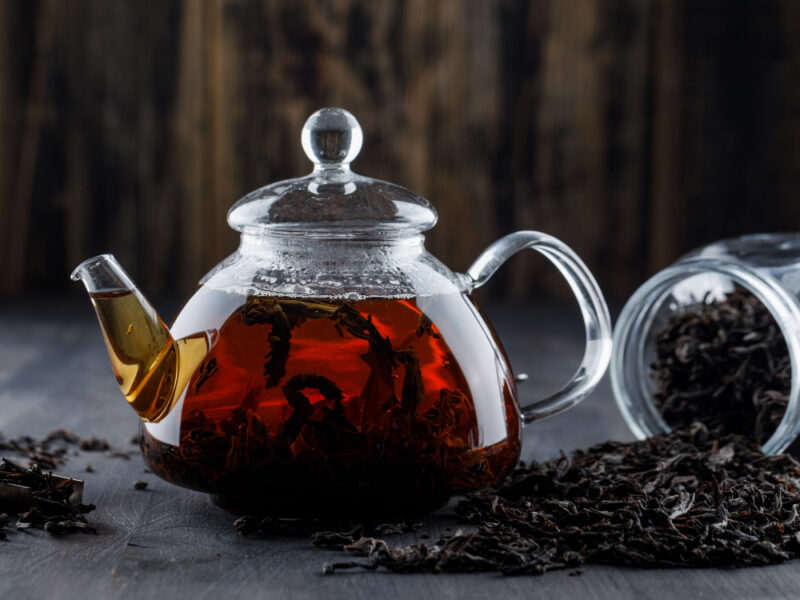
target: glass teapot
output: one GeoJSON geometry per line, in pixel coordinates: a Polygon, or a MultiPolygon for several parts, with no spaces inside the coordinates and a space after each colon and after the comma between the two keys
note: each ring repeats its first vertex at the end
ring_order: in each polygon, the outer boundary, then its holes
{"type": "Polygon", "coordinates": [[[228,211],[228,223],[242,234],[239,248],[204,277],[169,329],[111,254],[94,257],[78,265],[71,278],[84,282],[94,304],[121,391],[142,421],[141,449],[148,468],[169,482],[211,494],[215,503],[234,512],[292,515],[355,512],[422,512],[443,504],[451,495],[495,484],[515,466],[521,450],[521,425],[566,410],[590,393],[604,373],[610,358],[610,319],[602,294],[588,269],[570,249],[551,236],[531,231],[516,232],[499,240],[482,253],[465,274],[454,273],[426,251],[422,233],[435,225],[438,215],[426,200],[399,186],[354,174],[349,165],[361,148],[364,134],[355,118],[345,110],[327,107],[310,116],[301,133],[302,146],[315,167],[310,175],[268,185],[245,196],[228,211]],[[573,378],[556,394],[519,409],[514,379],[505,352],[468,293],[485,283],[503,262],[524,247],[542,252],[564,275],[576,295],[584,318],[587,341],[584,358],[573,378]]]}

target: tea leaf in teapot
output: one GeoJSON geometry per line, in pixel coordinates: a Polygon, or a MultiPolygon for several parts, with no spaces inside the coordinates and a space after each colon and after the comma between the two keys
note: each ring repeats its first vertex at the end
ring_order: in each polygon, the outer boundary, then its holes
{"type": "Polygon", "coordinates": [[[268,339],[270,350],[265,358],[264,367],[264,373],[267,388],[277,386],[285,373],[286,361],[288,360],[291,344],[291,331],[292,327],[280,303],[269,299],[251,298],[241,310],[242,321],[249,325],[258,324],[270,324],[271,328],[268,339]]]}
{"type": "Polygon", "coordinates": [[[420,368],[420,362],[416,352],[409,350],[395,352],[396,359],[405,366],[405,373],[402,390],[401,403],[399,408],[400,412],[408,421],[408,426],[412,428],[417,409],[422,403],[424,398],[425,390],[420,368]]]}
{"type": "Polygon", "coordinates": [[[280,302],[283,309],[286,313],[290,320],[292,328],[299,326],[307,319],[313,319],[332,318],[340,306],[337,304],[320,300],[305,300],[286,298],[281,298],[280,302]]]}
{"type": "Polygon", "coordinates": [[[365,317],[357,310],[348,304],[344,304],[335,312],[334,317],[338,325],[342,327],[353,336],[368,341],[371,349],[379,356],[389,361],[393,367],[397,365],[392,345],[388,337],[383,337],[378,331],[372,321],[372,316],[365,317]]]}
{"type": "Polygon", "coordinates": [[[312,374],[301,374],[293,377],[282,389],[287,402],[294,410],[290,416],[283,425],[280,436],[290,442],[294,440],[300,432],[301,428],[307,423],[314,410],[312,405],[308,398],[303,394],[302,389],[316,389],[327,400],[333,402],[335,407],[341,404],[342,394],[336,384],[324,377],[312,374]]]}
{"type": "MultiPolygon", "coordinates": [[[[218,369],[217,357],[213,357],[210,359],[202,363],[198,371],[195,382],[193,385],[194,392],[198,392],[203,385],[218,369]]],[[[138,443],[138,436],[137,439],[135,443],[138,443]]]]}
{"type": "Polygon", "coordinates": [[[426,334],[438,339],[442,338],[440,334],[434,330],[433,323],[429,317],[424,313],[420,312],[420,314],[416,332],[417,337],[421,337],[426,334]]]}

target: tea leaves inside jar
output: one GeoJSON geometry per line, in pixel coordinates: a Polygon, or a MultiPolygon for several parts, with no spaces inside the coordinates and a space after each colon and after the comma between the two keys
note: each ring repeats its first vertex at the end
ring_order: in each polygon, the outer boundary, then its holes
{"type": "Polygon", "coordinates": [[[753,294],[739,288],[719,300],[708,300],[694,304],[671,316],[666,324],[656,335],[655,358],[651,367],[651,374],[656,386],[654,401],[669,426],[684,426],[699,420],[710,428],[722,427],[724,431],[744,435],[760,444],[765,443],[776,429],[786,409],[792,374],[787,346],[778,325],[766,307],[753,294]]]}

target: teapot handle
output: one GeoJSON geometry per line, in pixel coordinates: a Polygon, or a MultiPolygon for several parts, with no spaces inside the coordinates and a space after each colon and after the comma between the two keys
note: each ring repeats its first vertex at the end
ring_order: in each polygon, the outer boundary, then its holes
{"type": "Polygon", "coordinates": [[[545,255],[559,270],[569,284],[578,301],[585,324],[586,346],[581,364],[571,379],[558,391],[552,395],[521,408],[523,420],[525,424],[556,414],[573,406],[581,401],[593,391],[607,369],[611,354],[611,328],[609,312],[606,303],[597,283],[587,267],[569,247],[552,236],[534,231],[520,231],[508,235],[496,241],[483,252],[468,269],[466,274],[472,281],[472,289],[482,286],[506,260],[522,249],[531,248],[545,255]]]}

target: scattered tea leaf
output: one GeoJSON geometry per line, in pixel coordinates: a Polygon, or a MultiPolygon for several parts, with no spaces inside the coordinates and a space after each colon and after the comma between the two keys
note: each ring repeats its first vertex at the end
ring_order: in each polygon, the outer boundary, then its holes
{"type": "Polygon", "coordinates": [[[110,450],[110,445],[108,441],[104,439],[95,437],[84,439],[80,440],[79,446],[81,450],[86,451],[106,451],[110,450]]]}
{"type": "Polygon", "coordinates": [[[635,443],[607,442],[549,462],[520,467],[499,487],[470,494],[456,506],[456,513],[471,527],[444,534],[433,546],[420,542],[395,547],[380,538],[364,537],[341,547],[345,552],[362,557],[364,561],[332,562],[323,567],[326,574],[345,569],[382,567],[394,572],[496,571],[508,574],[535,574],[592,563],[653,567],[681,567],[765,565],[800,557],[800,464],[788,455],[765,456],[754,442],[738,434],[713,433],[697,422],[691,426],[635,443]]]}

